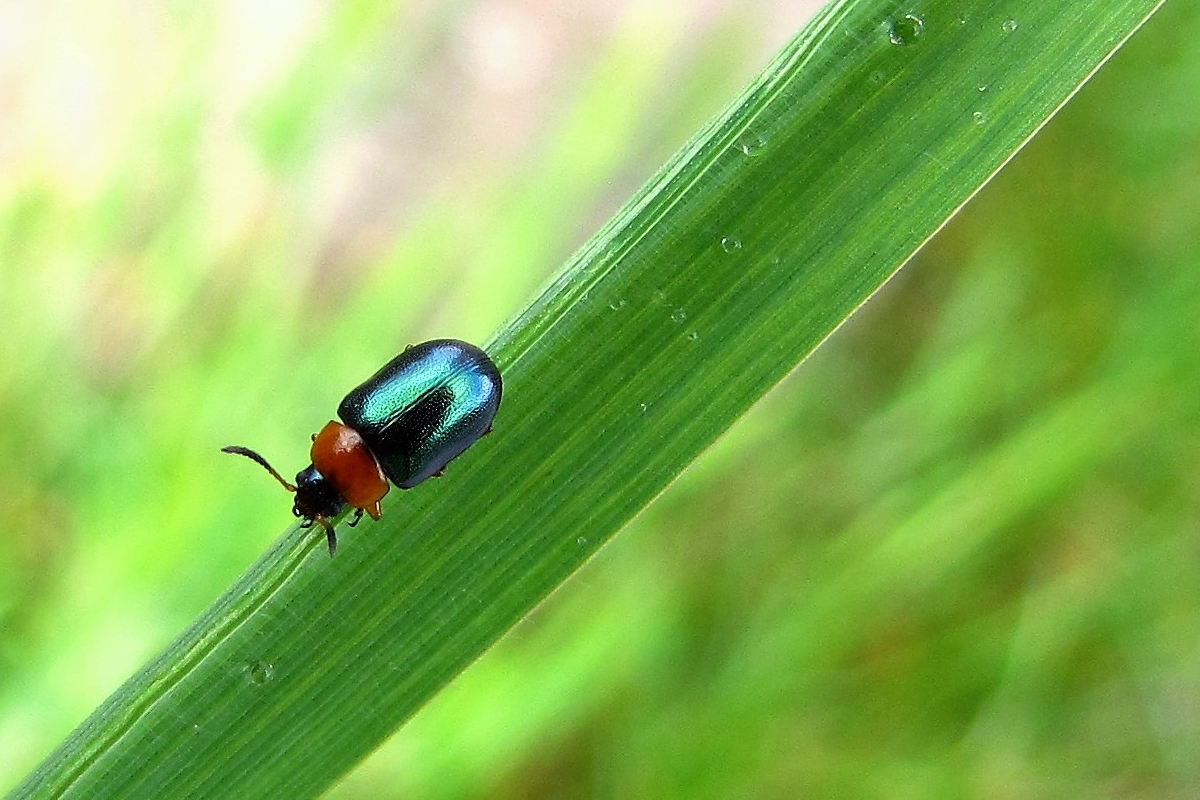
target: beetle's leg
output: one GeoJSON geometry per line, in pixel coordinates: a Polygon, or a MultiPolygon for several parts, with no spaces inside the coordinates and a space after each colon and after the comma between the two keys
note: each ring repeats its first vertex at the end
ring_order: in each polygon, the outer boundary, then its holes
{"type": "Polygon", "coordinates": [[[361,508],[357,508],[354,516],[352,520],[348,523],[350,527],[356,527],[359,522],[362,518],[364,511],[365,510],[361,508]]]}
{"type": "Polygon", "coordinates": [[[335,555],[337,547],[337,540],[335,531],[331,523],[323,516],[318,516],[314,519],[320,523],[325,530],[330,558],[335,555]]]}

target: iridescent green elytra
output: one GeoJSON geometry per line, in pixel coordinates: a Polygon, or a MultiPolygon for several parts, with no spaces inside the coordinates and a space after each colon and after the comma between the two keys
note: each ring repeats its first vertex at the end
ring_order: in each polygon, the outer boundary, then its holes
{"type": "Polygon", "coordinates": [[[411,488],[438,472],[489,430],[501,399],[502,381],[496,366],[483,350],[460,340],[435,340],[409,347],[345,397],[338,409],[338,415],[347,426],[358,432],[376,457],[385,475],[401,489],[411,488]]]}

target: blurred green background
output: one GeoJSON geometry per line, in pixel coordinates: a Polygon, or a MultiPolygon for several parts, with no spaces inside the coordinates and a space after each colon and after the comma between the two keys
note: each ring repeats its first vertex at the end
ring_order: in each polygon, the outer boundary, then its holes
{"type": "MultiPolygon", "coordinates": [[[[332,797],[1195,797],[1200,794],[1200,110],[1200,2],[1174,0],[919,257],[580,573],[328,795],[332,797]]],[[[445,334],[482,342],[700,124],[718,110],[815,9],[812,3],[763,0],[742,3],[332,2],[166,4],[99,1],[0,4],[0,419],[0,788],[12,785],[128,675],[212,601],[290,521],[288,497],[265,476],[218,453],[225,443],[253,445],[288,473],[305,466],[309,434],[329,417],[343,394],[406,343],[445,334]],[[261,531],[256,539],[210,535],[222,529],[261,531]]]]}

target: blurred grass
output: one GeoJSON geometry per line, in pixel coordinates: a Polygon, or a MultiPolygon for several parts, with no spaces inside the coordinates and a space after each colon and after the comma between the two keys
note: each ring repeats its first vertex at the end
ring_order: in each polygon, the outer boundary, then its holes
{"type": "MultiPolygon", "coordinates": [[[[869,796],[1189,796],[1197,783],[1197,447],[1196,110],[1196,3],[1175,0],[921,257],[544,608],[456,683],[335,792],[334,796],[847,794],[869,796]]],[[[653,97],[657,64],[621,69],[658,38],[631,25],[613,36],[600,70],[578,80],[575,109],[547,146],[609,155],[586,173],[555,182],[568,157],[514,176],[484,172],[472,194],[414,200],[406,235],[323,219],[322,152],[303,153],[263,174],[246,218],[225,219],[198,175],[210,130],[194,110],[212,101],[202,80],[143,141],[90,190],[41,177],[8,190],[3,216],[3,286],[10,346],[0,367],[4,509],[0,710],[0,766],[10,782],[231,579],[275,532],[276,491],[222,468],[214,446],[250,438],[288,465],[304,459],[295,424],[329,412],[304,386],[346,386],[376,365],[354,342],[449,328],[482,339],[614,200],[603,176],[628,172],[633,185],[709,107],[671,109],[683,122],[605,115],[626,97],[653,97]],[[194,538],[217,521],[264,531],[260,542],[194,538]]],[[[314,109],[312,128],[334,138],[346,105],[368,115],[376,94],[348,92],[387,48],[372,40],[345,54],[335,112],[314,109]]],[[[436,18],[405,32],[436,53],[455,20],[436,18]]],[[[718,26],[680,58],[725,52],[733,28],[718,26]]],[[[369,211],[386,191],[368,185],[358,202],[369,211]]]]}

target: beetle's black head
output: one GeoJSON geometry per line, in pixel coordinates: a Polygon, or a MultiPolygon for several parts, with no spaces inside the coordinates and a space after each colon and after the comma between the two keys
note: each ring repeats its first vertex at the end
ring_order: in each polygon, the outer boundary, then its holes
{"type": "Polygon", "coordinates": [[[344,509],[346,501],[324,476],[311,465],[297,475],[297,485],[290,484],[257,452],[241,446],[228,446],[221,449],[225,452],[245,456],[262,466],[287,490],[296,494],[292,512],[306,521],[301,527],[309,527],[318,522],[325,531],[331,557],[335,552],[337,543],[335,532],[330,520],[344,509]]]}
{"type": "Polygon", "coordinates": [[[311,465],[297,475],[293,512],[296,516],[311,521],[319,519],[332,519],[346,507],[346,501],[327,479],[313,466],[311,465]]]}

